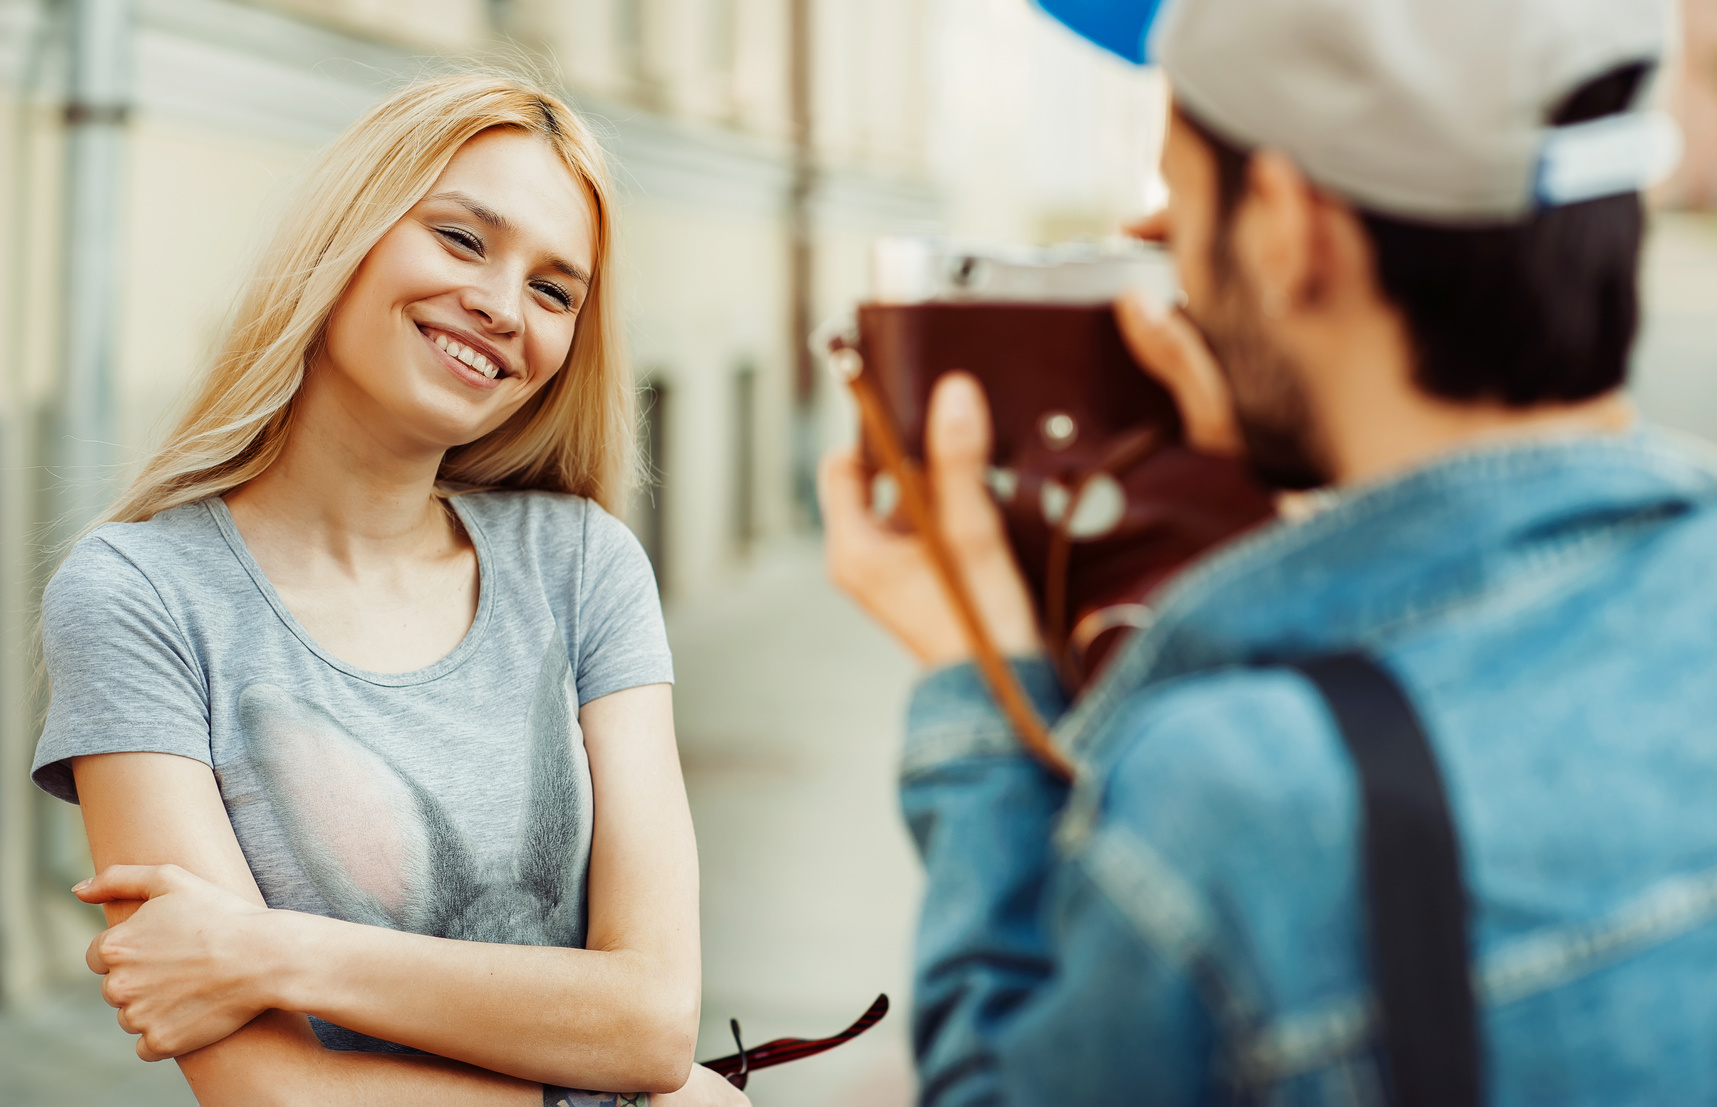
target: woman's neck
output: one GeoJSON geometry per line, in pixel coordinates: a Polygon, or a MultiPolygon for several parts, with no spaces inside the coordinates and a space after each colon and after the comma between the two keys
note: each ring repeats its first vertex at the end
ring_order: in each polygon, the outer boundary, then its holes
{"type": "Polygon", "coordinates": [[[348,399],[337,394],[337,385],[313,369],[297,397],[296,406],[281,454],[262,474],[224,497],[247,537],[265,535],[271,546],[286,546],[356,568],[358,562],[420,553],[445,547],[455,528],[433,492],[443,452],[381,438],[373,429],[384,421],[354,410],[348,399]]]}

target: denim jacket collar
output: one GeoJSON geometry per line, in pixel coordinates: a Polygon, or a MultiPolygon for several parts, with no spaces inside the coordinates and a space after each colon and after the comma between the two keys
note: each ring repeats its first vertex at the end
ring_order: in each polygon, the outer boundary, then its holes
{"type": "Polygon", "coordinates": [[[1154,598],[1155,619],[1121,648],[1105,676],[1062,718],[1057,737],[1082,759],[1095,752],[1084,748],[1120,700],[1144,685],[1207,668],[1305,656],[1376,645],[1408,625],[1444,612],[1526,574],[1543,589],[1657,522],[1717,497],[1717,466],[1707,451],[1659,430],[1643,429],[1617,436],[1588,436],[1509,443],[1452,454],[1393,479],[1330,495],[1334,503],[1304,522],[1271,524],[1192,568],[1154,598]]]}

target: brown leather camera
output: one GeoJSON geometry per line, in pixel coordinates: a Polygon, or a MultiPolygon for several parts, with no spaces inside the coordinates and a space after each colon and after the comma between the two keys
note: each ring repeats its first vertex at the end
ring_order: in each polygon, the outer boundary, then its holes
{"type": "MultiPolygon", "coordinates": [[[[1122,636],[1148,619],[1147,599],[1165,580],[1201,553],[1272,515],[1272,498],[1241,463],[1187,449],[1172,397],[1135,364],[1119,333],[1110,302],[1124,289],[1149,277],[1162,289],[1166,259],[1143,248],[1125,254],[1031,257],[944,253],[920,244],[918,272],[900,261],[905,247],[896,241],[879,247],[878,267],[885,293],[916,302],[870,302],[858,307],[856,336],[836,342],[836,368],[850,383],[864,413],[863,451],[869,467],[894,475],[910,518],[910,494],[922,461],[926,409],[931,389],[942,374],[959,368],[976,376],[987,394],[995,430],[989,484],[1006,520],[1009,539],[1034,595],[1044,641],[1070,695],[1089,683],[1122,636]]],[[[922,532],[928,515],[911,521],[922,532]]]]}

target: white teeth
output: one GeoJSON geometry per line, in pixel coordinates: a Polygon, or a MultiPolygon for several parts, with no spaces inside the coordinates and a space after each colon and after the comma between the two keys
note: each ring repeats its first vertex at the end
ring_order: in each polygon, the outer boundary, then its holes
{"type": "Polygon", "coordinates": [[[488,379],[494,380],[499,375],[499,369],[485,357],[474,350],[450,339],[445,334],[438,334],[433,341],[435,345],[453,357],[484,375],[488,379]]]}

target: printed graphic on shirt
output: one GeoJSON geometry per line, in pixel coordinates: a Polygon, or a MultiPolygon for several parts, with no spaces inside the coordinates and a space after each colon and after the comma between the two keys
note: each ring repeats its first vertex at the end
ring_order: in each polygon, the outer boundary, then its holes
{"type": "MultiPolygon", "coordinates": [[[[245,744],[301,868],[338,916],[351,921],[460,940],[583,947],[584,903],[592,809],[585,755],[572,704],[577,702],[566,653],[557,641],[542,664],[528,713],[529,791],[515,849],[508,863],[483,867],[445,806],[357,733],[352,733],[322,708],[269,683],[250,684],[239,694],[238,709],[245,744]]],[[[481,774],[489,767],[474,763],[468,770],[481,774]]]]}

